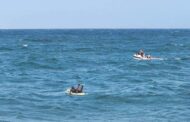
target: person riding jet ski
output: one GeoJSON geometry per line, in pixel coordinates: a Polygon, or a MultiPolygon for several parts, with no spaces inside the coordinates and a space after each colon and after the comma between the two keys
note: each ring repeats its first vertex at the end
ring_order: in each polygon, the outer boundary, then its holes
{"type": "Polygon", "coordinates": [[[73,85],[72,88],[71,86],[70,93],[82,93],[83,91],[83,85],[79,84],[78,85],[76,89],[73,85]]]}
{"type": "Polygon", "coordinates": [[[142,57],[146,56],[145,55],[144,51],[142,50],[141,50],[136,54],[139,55],[142,57]]]}

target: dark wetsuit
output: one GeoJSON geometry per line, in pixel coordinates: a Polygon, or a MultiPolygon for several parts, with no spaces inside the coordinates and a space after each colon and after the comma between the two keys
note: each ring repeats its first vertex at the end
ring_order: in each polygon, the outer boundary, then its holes
{"type": "Polygon", "coordinates": [[[83,85],[80,85],[82,86],[78,88],[77,91],[78,93],[82,93],[83,91],[83,85]]]}
{"type": "Polygon", "coordinates": [[[76,93],[76,90],[73,86],[70,90],[70,92],[75,93],[76,93]]]}
{"type": "Polygon", "coordinates": [[[73,87],[71,87],[70,92],[75,93],[82,93],[83,91],[83,85],[80,86],[80,84],[76,89],[73,87]]]}

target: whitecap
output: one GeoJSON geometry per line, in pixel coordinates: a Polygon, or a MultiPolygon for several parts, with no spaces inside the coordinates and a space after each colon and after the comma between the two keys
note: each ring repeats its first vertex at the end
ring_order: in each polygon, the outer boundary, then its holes
{"type": "Polygon", "coordinates": [[[175,60],[181,60],[181,58],[175,58],[175,60]]]}
{"type": "Polygon", "coordinates": [[[24,44],[21,46],[25,47],[28,47],[28,44],[24,44]]]}

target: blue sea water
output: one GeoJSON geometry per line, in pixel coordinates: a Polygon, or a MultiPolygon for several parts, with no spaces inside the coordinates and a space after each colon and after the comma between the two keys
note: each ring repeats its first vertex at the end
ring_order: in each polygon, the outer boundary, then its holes
{"type": "Polygon", "coordinates": [[[0,121],[9,121],[13,122],[18,121],[67,121],[122,121],[190,121],[190,30],[174,30],[135,29],[127,30],[123,29],[119,30],[97,30],[90,29],[84,30],[80,29],[72,30],[0,30],[0,121]],[[70,96],[64,93],[66,89],[79,83],[84,84],[84,91],[88,94],[84,96],[70,96]],[[161,60],[155,60],[145,61],[133,59],[133,54],[140,49],[144,49],[145,53],[157,57],[164,58],[161,60]]]}

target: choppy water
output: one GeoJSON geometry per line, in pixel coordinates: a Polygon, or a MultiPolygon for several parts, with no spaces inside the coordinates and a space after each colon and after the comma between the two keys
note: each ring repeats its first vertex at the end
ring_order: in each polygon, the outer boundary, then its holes
{"type": "Polygon", "coordinates": [[[0,120],[13,121],[58,121],[69,120],[73,121],[77,120],[84,121],[104,121],[108,120],[117,121],[190,121],[190,113],[190,30],[0,30],[0,120]],[[84,89],[88,94],[84,96],[67,96],[64,92],[67,88],[80,83],[86,85],[84,89]],[[163,58],[163,60],[141,61],[133,59],[132,55],[139,49],[144,49],[146,53],[150,54],[154,56],[163,58]]]}

